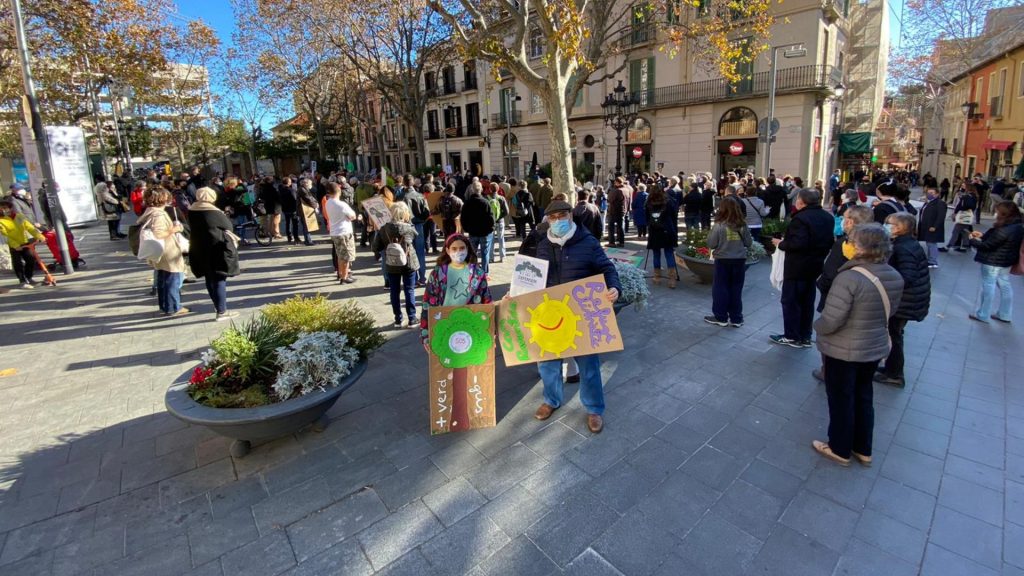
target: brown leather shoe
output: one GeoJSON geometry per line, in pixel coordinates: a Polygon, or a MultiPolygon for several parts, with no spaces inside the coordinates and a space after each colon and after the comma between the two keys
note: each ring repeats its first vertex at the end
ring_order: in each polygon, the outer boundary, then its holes
{"type": "Polygon", "coordinates": [[[863,455],[854,451],[852,453],[853,458],[859,462],[862,465],[866,467],[871,467],[872,463],[872,457],[863,455]]]}
{"type": "Polygon", "coordinates": [[[603,429],[603,420],[602,416],[594,414],[587,414],[587,426],[590,431],[595,434],[600,433],[603,429]]]}
{"type": "Polygon", "coordinates": [[[542,403],[535,413],[535,418],[542,421],[549,419],[553,412],[557,409],[545,403],[542,403]]]}
{"type": "Polygon", "coordinates": [[[850,459],[841,457],[833,452],[827,442],[819,441],[816,440],[812,442],[812,447],[822,456],[835,462],[841,466],[848,467],[850,464],[850,459]]]}

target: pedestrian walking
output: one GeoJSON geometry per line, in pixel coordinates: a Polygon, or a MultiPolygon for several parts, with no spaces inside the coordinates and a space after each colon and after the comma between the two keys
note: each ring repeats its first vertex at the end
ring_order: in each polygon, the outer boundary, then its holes
{"type": "Polygon", "coordinates": [[[1021,244],[1024,239],[1021,210],[1011,201],[1000,201],[995,207],[996,217],[992,227],[983,234],[979,231],[971,232],[970,245],[977,250],[974,260],[980,264],[981,282],[974,313],[968,315],[972,320],[987,323],[993,318],[1001,322],[1008,323],[1012,321],[1013,290],[1009,278],[1010,268],[1020,261],[1021,244]],[[996,313],[992,312],[997,287],[999,291],[1000,304],[996,313]]]}
{"type": "Polygon", "coordinates": [[[441,216],[442,222],[442,233],[445,238],[457,233],[461,233],[461,215],[463,207],[463,201],[455,195],[455,187],[451,184],[446,184],[442,197],[439,201],[433,213],[441,216]]]}
{"type": "Polygon", "coordinates": [[[873,400],[873,376],[880,360],[890,354],[888,320],[901,303],[903,281],[898,272],[886,263],[891,250],[890,240],[882,227],[874,223],[855,227],[850,236],[854,249],[853,258],[842,266],[829,292],[822,315],[813,323],[818,335],[817,346],[825,359],[825,381],[829,414],[828,441],[813,440],[812,446],[819,454],[843,466],[848,466],[852,457],[865,466],[871,466],[874,417],[873,400]]]}
{"type": "Polygon", "coordinates": [[[397,201],[389,207],[392,220],[384,225],[380,231],[373,237],[372,250],[382,259],[388,279],[391,305],[395,320],[394,326],[400,328],[404,325],[401,304],[401,295],[405,296],[405,308],[408,319],[408,327],[416,327],[415,287],[416,273],[418,269],[418,261],[415,256],[413,244],[416,232],[411,223],[411,212],[406,204],[397,201]]]}
{"type": "Polygon", "coordinates": [[[903,388],[905,384],[904,369],[904,330],[909,321],[921,322],[927,316],[930,304],[931,287],[929,269],[924,251],[914,236],[917,225],[916,218],[908,213],[898,213],[888,216],[885,227],[892,241],[892,252],[887,263],[900,274],[904,283],[901,301],[888,322],[891,350],[883,365],[879,368],[875,378],[876,382],[903,388]]]}
{"type": "MultiPolygon", "coordinates": [[[[416,286],[424,286],[426,264],[427,224],[431,222],[429,206],[426,199],[411,182],[411,175],[407,178],[410,183],[405,186],[402,200],[410,209],[412,216],[411,222],[417,234],[414,243],[414,249],[419,263],[416,286]]],[[[435,244],[436,248],[436,239],[434,239],[435,244]]]]}
{"type": "Polygon", "coordinates": [[[938,248],[940,252],[946,252],[955,245],[956,252],[965,252],[973,231],[974,216],[978,206],[978,199],[973,187],[969,185],[961,185],[955,198],[953,212],[951,216],[954,226],[946,246],[938,248]]]}
{"type": "Polygon", "coordinates": [[[121,215],[123,211],[120,198],[117,195],[116,191],[103,181],[94,186],[93,191],[101,210],[101,218],[106,221],[108,227],[109,239],[115,241],[127,238],[126,234],[121,233],[120,228],[121,215]]]}
{"type": "Polygon", "coordinates": [[[504,196],[499,193],[500,188],[497,183],[492,182],[490,185],[490,190],[486,197],[490,205],[495,218],[495,225],[493,235],[493,243],[494,248],[489,256],[489,260],[493,263],[495,256],[496,252],[499,262],[503,262],[506,255],[506,242],[505,235],[506,223],[509,216],[509,206],[507,201],[504,196]]]}
{"type": "Polygon", "coordinates": [[[834,217],[821,207],[821,194],[814,188],[802,188],[796,193],[795,210],[783,239],[773,239],[774,245],[785,253],[783,281],[781,300],[785,332],[769,336],[772,342],[797,348],[810,348],[815,298],[815,281],[821,273],[824,260],[834,244],[834,217]]]}
{"type": "Polygon", "coordinates": [[[190,230],[188,264],[194,276],[198,278],[204,278],[208,293],[214,305],[217,321],[225,321],[238,316],[237,312],[229,312],[227,306],[227,278],[239,275],[238,236],[234,234],[232,221],[215,205],[217,194],[212,188],[203,187],[196,190],[196,201],[192,204],[187,216],[190,230]]]}
{"type": "Polygon", "coordinates": [[[14,273],[22,289],[30,289],[34,288],[33,276],[36,269],[41,267],[37,259],[34,244],[45,239],[28,217],[17,212],[13,201],[6,198],[0,201],[0,235],[4,238],[10,257],[14,273]]]}
{"type": "Polygon", "coordinates": [[[184,279],[186,269],[184,256],[178,237],[185,229],[180,220],[173,220],[166,209],[172,206],[173,196],[166,188],[156,187],[146,198],[147,208],[138,223],[142,229],[148,228],[158,240],[163,240],[163,250],[159,257],[148,261],[156,272],[156,288],[159,310],[166,317],[179,316],[189,313],[189,309],[181,306],[180,289],[184,279]]]}
{"type": "Polygon", "coordinates": [[[512,201],[513,220],[515,227],[516,238],[525,239],[527,233],[526,230],[528,224],[531,233],[535,230],[535,224],[534,211],[535,209],[533,196],[528,189],[525,180],[518,182],[518,189],[513,185],[514,194],[512,201]]]}
{"type": "MultiPolygon", "coordinates": [[[[588,231],[575,225],[571,218],[572,206],[566,202],[552,200],[544,214],[549,225],[546,236],[541,238],[537,246],[537,257],[549,262],[548,287],[578,280],[602,273],[608,290],[606,294],[609,302],[617,301],[621,287],[616,269],[605,253],[600,244],[588,231]]],[[[580,373],[580,399],[587,413],[586,424],[591,433],[599,433],[603,428],[603,414],[605,407],[599,355],[592,354],[575,357],[580,373]]],[[[562,359],[538,362],[538,369],[544,385],[544,401],[534,414],[537,420],[547,420],[563,403],[563,386],[562,359]]]]}

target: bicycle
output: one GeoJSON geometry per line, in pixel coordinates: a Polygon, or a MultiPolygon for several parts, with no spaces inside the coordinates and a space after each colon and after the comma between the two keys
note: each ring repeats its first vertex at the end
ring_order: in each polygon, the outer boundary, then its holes
{"type": "Polygon", "coordinates": [[[240,225],[235,226],[236,233],[243,240],[243,245],[247,245],[250,238],[255,240],[256,243],[261,246],[270,246],[272,242],[273,238],[265,229],[262,224],[254,220],[250,220],[240,225]],[[251,236],[249,233],[251,230],[251,236]]]}

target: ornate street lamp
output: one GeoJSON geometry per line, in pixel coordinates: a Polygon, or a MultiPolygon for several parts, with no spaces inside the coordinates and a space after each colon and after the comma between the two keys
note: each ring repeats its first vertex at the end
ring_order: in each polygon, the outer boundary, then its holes
{"type": "Polygon", "coordinates": [[[622,132],[628,128],[637,118],[639,110],[639,101],[628,93],[620,79],[612,93],[608,94],[601,106],[604,110],[604,124],[616,131],[616,143],[617,141],[615,175],[619,177],[622,173],[622,132]]]}

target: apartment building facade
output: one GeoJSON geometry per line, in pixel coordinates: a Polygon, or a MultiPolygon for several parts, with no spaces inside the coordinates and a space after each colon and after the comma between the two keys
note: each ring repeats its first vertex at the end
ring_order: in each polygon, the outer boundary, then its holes
{"type": "MultiPolygon", "coordinates": [[[[825,176],[833,164],[841,108],[834,99],[835,90],[843,81],[843,63],[849,44],[849,8],[843,1],[795,0],[772,6],[777,21],[771,30],[770,49],[741,71],[745,79],[733,85],[695,63],[684,47],[673,58],[663,48],[664,37],[652,23],[634,18],[634,24],[613,40],[629,49],[607,61],[605,72],[624,66],[622,74],[582,90],[572,108],[569,121],[574,165],[602,182],[616,166],[616,132],[605,125],[602,103],[620,81],[640,103],[637,120],[622,135],[623,171],[714,172],[751,169],[759,175],[769,171],[764,159],[766,142],[758,137],[758,123],[768,118],[771,53],[778,59],[774,118],[778,124],[769,168],[813,180],[825,176]]],[[[424,89],[437,91],[428,108],[426,156],[429,165],[489,173],[524,174],[535,157],[541,166],[551,161],[547,116],[540,98],[509,74],[497,74],[484,62],[452,62],[424,78],[424,89]]],[[[527,48],[537,70],[541,69],[544,48],[538,36],[527,48]]],[[[685,18],[700,18],[699,8],[690,8],[685,18]]]]}

